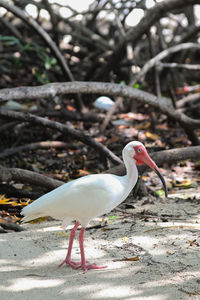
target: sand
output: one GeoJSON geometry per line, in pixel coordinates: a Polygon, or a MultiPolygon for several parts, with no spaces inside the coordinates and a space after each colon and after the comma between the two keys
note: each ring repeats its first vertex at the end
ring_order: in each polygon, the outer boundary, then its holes
{"type": "MultiPolygon", "coordinates": [[[[99,270],[89,270],[87,274],[80,270],[74,270],[67,266],[58,267],[59,263],[65,258],[69,234],[69,230],[63,232],[59,221],[47,221],[40,223],[23,225],[26,231],[18,232],[12,232],[0,235],[0,299],[18,300],[33,299],[63,300],[90,299],[97,300],[108,299],[159,300],[200,299],[200,218],[199,207],[200,191],[194,190],[190,192],[191,197],[188,201],[188,190],[186,196],[182,193],[170,196],[167,200],[157,199],[145,199],[134,203],[129,199],[130,203],[135,207],[125,210],[123,203],[119,208],[126,213],[114,211],[103,218],[95,219],[91,226],[108,223],[104,228],[87,229],[85,239],[85,246],[86,256],[89,261],[101,265],[107,265],[107,269],[99,270]],[[138,256],[139,260],[135,261],[119,261],[124,258],[133,258],[138,256]],[[117,216],[117,219],[109,220],[108,216],[117,216]],[[141,217],[141,213],[148,216],[141,217]]],[[[76,239],[73,249],[73,260],[80,260],[78,243],[76,239]]]]}

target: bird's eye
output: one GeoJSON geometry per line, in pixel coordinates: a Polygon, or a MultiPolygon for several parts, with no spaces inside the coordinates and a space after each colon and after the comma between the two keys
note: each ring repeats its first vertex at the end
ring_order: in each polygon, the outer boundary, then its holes
{"type": "Polygon", "coordinates": [[[140,153],[142,151],[141,147],[140,149],[139,147],[137,151],[140,153]]]}

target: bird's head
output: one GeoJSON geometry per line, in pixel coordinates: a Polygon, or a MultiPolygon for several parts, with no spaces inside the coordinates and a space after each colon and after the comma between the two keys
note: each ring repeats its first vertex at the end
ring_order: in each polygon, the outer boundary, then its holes
{"type": "Polygon", "coordinates": [[[167,193],[168,195],[166,184],[164,178],[160,172],[160,171],[156,164],[151,158],[148,153],[145,147],[141,142],[137,141],[132,141],[125,146],[124,150],[131,159],[132,157],[137,165],[141,165],[145,164],[147,165],[156,172],[160,179],[163,185],[166,197],[167,197],[167,193]]]}

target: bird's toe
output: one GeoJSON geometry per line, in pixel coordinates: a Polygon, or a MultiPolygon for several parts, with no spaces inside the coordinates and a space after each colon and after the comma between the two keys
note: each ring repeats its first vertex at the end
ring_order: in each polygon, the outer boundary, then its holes
{"type": "Polygon", "coordinates": [[[88,270],[93,269],[103,269],[108,267],[106,266],[98,266],[95,264],[83,264],[85,265],[81,265],[81,268],[84,270],[85,274],[88,270]]]}
{"type": "Polygon", "coordinates": [[[61,267],[65,264],[69,265],[70,266],[73,268],[79,268],[81,266],[81,262],[75,262],[70,259],[66,259],[58,266],[61,267]]]}

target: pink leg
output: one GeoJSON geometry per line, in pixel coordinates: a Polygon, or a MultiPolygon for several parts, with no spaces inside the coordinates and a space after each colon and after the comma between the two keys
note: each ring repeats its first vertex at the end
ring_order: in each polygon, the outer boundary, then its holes
{"type": "Polygon", "coordinates": [[[85,261],[84,245],[83,246],[84,240],[84,235],[85,229],[83,226],[80,232],[79,239],[79,240],[81,256],[81,265],[78,265],[74,267],[77,268],[81,267],[84,271],[85,273],[90,269],[102,269],[108,267],[106,266],[97,266],[94,264],[88,264],[86,260],[85,261]]]}
{"type": "Polygon", "coordinates": [[[65,259],[60,265],[60,267],[64,265],[65,263],[71,266],[72,267],[77,266],[75,265],[80,265],[80,263],[74,262],[71,260],[71,253],[74,239],[76,235],[76,231],[79,225],[79,222],[76,222],[76,223],[72,230],[71,230],[69,243],[68,248],[67,254],[65,259]]]}

